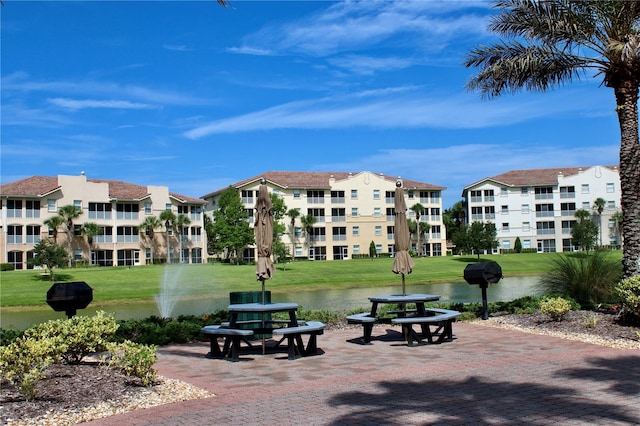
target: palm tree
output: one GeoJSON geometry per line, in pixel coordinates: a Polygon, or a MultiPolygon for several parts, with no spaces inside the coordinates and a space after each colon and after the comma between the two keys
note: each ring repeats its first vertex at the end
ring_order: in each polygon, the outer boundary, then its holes
{"type": "Polygon", "coordinates": [[[638,102],[640,79],[640,0],[550,0],[546,1],[502,0],[494,4],[502,12],[491,19],[489,29],[503,37],[501,43],[473,48],[464,62],[466,67],[479,67],[479,72],[466,84],[469,89],[478,91],[486,97],[495,97],[507,92],[514,92],[524,89],[532,91],[544,91],[587,76],[601,76],[604,86],[612,88],[616,99],[616,110],[621,134],[620,165],[623,248],[623,274],[626,279],[640,273],[640,191],[640,137],[638,131],[638,102]]]}
{"type": "Polygon", "coordinates": [[[65,222],[64,218],[59,215],[56,215],[51,217],[43,222],[44,224],[45,225],[49,227],[52,231],[54,241],[57,245],[58,229],[61,225],[65,223],[65,222]]]}
{"type": "Polygon", "coordinates": [[[82,225],[81,229],[81,233],[87,238],[87,242],[89,247],[89,265],[93,264],[92,263],[92,246],[94,241],[94,237],[101,233],[101,228],[98,224],[91,222],[87,222],[82,225]]]}
{"type": "Polygon", "coordinates": [[[176,220],[176,215],[170,210],[164,210],[159,216],[160,221],[164,222],[166,232],[167,254],[167,264],[171,264],[171,253],[170,249],[171,249],[170,243],[169,232],[170,229],[174,229],[174,224],[176,220]]]}
{"type": "Polygon", "coordinates": [[[622,227],[621,229],[622,223],[622,214],[620,211],[616,211],[612,216],[612,219],[615,225],[616,229],[617,237],[619,238],[618,243],[618,245],[622,243],[621,239],[622,233],[622,227]]]}
{"type": "Polygon", "coordinates": [[[424,210],[424,205],[417,203],[410,207],[410,208],[415,214],[417,226],[416,230],[417,238],[416,249],[418,256],[422,255],[422,248],[420,245],[420,235],[422,231],[420,224],[420,219],[421,215],[424,210]]]}
{"type": "Polygon", "coordinates": [[[71,267],[72,257],[73,259],[72,248],[72,243],[74,227],[74,220],[78,218],[82,213],[80,209],[74,205],[65,205],[59,209],[58,214],[63,218],[66,223],[68,248],[69,257],[68,262],[68,266],[71,267]]]}
{"type": "MultiPolygon", "coordinates": [[[[431,227],[429,223],[425,222],[420,222],[416,225],[418,225],[418,231],[419,237],[426,234],[430,231],[431,227]]],[[[427,243],[426,239],[425,241],[425,245],[427,243]]]]}
{"type": "Polygon", "coordinates": [[[145,233],[149,235],[150,242],[151,246],[151,263],[154,264],[154,251],[153,249],[155,237],[155,230],[159,228],[163,225],[159,218],[155,216],[147,216],[143,222],[138,225],[139,232],[145,233]]]}
{"type": "Polygon", "coordinates": [[[296,218],[300,216],[300,211],[297,209],[293,208],[288,210],[286,214],[290,219],[291,234],[292,250],[292,259],[295,259],[295,224],[296,218]]]}
{"type": "Polygon", "coordinates": [[[606,204],[606,202],[603,198],[599,197],[594,201],[594,203],[593,208],[597,211],[599,218],[599,238],[600,246],[602,246],[602,213],[606,204]]]}
{"type": "Polygon", "coordinates": [[[310,250],[312,244],[313,226],[317,221],[316,217],[310,214],[306,215],[300,217],[301,222],[307,238],[308,245],[310,250]]]}
{"type": "Polygon", "coordinates": [[[180,259],[179,263],[184,263],[182,244],[183,242],[183,237],[184,227],[191,223],[189,217],[183,214],[179,214],[176,218],[175,223],[174,221],[174,226],[178,233],[179,241],[179,251],[180,249],[179,258],[180,259]]]}

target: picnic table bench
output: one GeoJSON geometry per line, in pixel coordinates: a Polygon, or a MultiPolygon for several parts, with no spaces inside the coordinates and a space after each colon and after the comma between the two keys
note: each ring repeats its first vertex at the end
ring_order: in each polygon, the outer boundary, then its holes
{"type": "Polygon", "coordinates": [[[288,339],[288,359],[293,360],[303,356],[308,356],[317,353],[317,336],[323,334],[325,326],[324,323],[315,321],[307,321],[302,325],[273,329],[273,335],[281,336],[288,339]],[[301,336],[308,333],[309,339],[306,347],[301,336]]]}
{"type": "Polygon", "coordinates": [[[414,341],[420,343],[426,338],[429,343],[434,343],[433,337],[437,336],[435,343],[441,343],[446,340],[451,341],[453,338],[452,324],[460,314],[458,311],[434,308],[429,308],[425,310],[428,316],[415,316],[392,318],[392,324],[401,325],[409,346],[412,346],[414,341]],[[413,328],[413,324],[421,326],[421,333],[419,333],[413,328]],[[436,326],[436,329],[432,332],[430,326],[436,326]]]}
{"type": "Polygon", "coordinates": [[[226,328],[221,325],[209,325],[201,328],[201,332],[207,336],[210,340],[210,352],[206,355],[211,358],[218,358],[223,359],[227,357],[232,361],[236,362],[239,361],[239,351],[241,340],[245,339],[253,334],[253,330],[243,329],[234,329],[226,328]],[[218,340],[220,338],[224,338],[224,344],[222,349],[220,348],[218,340]]]}

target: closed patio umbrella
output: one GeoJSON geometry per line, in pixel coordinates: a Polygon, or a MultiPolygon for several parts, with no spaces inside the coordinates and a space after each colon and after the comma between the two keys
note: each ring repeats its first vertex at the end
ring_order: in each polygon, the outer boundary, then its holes
{"type": "Polygon", "coordinates": [[[265,304],[265,292],[264,281],[273,277],[274,267],[273,262],[271,258],[272,254],[274,220],[272,210],[272,203],[268,191],[265,178],[263,178],[260,184],[255,208],[256,212],[255,214],[254,233],[257,250],[257,261],[256,270],[257,280],[261,281],[262,285],[262,303],[265,304]]]}
{"type": "Polygon", "coordinates": [[[414,263],[408,252],[410,245],[410,234],[406,214],[407,210],[401,181],[397,181],[394,199],[395,216],[394,225],[394,238],[395,248],[394,261],[392,270],[394,273],[402,275],[402,294],[406,295],[405,284],[405,275],[411,273],[414,263]]]}

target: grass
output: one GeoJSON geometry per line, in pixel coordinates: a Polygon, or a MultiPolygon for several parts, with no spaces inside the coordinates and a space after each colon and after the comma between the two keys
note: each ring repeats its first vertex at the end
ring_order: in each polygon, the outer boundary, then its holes
{"type": "MultiPolygon", "coordinates": [[[[278,265],[273,279],[266,282],[266,288],[274,294],[306,290],[339,289],[395,285],[401,283],[401,277],[391,272],[393,259],[363,259],[344,261],[297,261],[284,265],[278,265]]],[[[153,300],[165,272],[165,266],[139,266],[135,267],[100,267],[54,270],[56,282],[71,281],[85,281],[94,289],[94,304],[100,306],[153,300]]],[[[226,296],[231,291],[253,291],[261,289],[255,278],[255,265],[233,265],[216,263],[195,265],[171,266],[170,274],[180,274],[178,282],[189,286],[189,294],[199,297],[226,296]]],[[[23,271],[5,271],[0,273],[0,303],[3,308],[27,306],[48,308],[43,302],[52,283],[43,279],[41,271],[27,270],[23,271]]],[[[448,282],[464,282],[463,272],[466,265],[477,261],[476,256],[462,257],[431,257],[414,259],[416,264],[412,273],[405,278],[409,284],[448,282]]],[[[563,253],[519,254],[482,256],[480,261],[495,261],[500,265],[505,276],[526,276],[541,275],[552,268],[553,262],[563,253]]],[[[621,258],[621,252],[613,252],[614,256],[621,258]]]]}

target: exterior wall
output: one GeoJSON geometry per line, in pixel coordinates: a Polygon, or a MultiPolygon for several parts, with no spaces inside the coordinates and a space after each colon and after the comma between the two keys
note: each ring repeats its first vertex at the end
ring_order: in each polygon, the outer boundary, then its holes
{"type": "MultiPolygon", "coordinates": [[[[345,179],[329,179],[325,188],[308,188],[284,187],[275,182],[267,181],[270,192],[275,193],[282,197],[287,209],[298,209],[300,214],[295,223],[296,230],[291,230],[290,217],[286,216],[280,221],[287,227],[282,240],[294,257],[306,257],[316,260],[333,260],[350,259],[355,254],[368,254],[371,241],[375,242],[378,253],[393,253],[394,249],[393,228],[394,224],[393,215],[387,215],[387,209],[394,209],[395,179],[367,172],[351,174],[345,179]],[[309,214],[309,209],[324,209],[324,215],[319,216],[314,228],[324,228],[325,236],[310,242],[302,230],[301,217],[309,214]],[[323,191],[323,197],[319,198],[309,197],[308,191],[323,191]],[[332,209],[344,209],[344,215],[332,215],[332,209]],[[341,191],[342,197],[332,197],[332,191],[341,191]],[[334,228],[343,228],[341,232],[334,236],[334,228]],[[391,197],[387,197],[387,192],[391,193],[391,197]]],[[[440,189],[416,189],[404,189],[407,208],[417,203],[422,204],[429,213],[421,216],[420,220],[434,226],[439,226],[440,233],[421,238],[421,244],[426,243],[429,255],[446,255],[446,234],[442,218],[442,198],[440,189]],[[420,191],[426,192],[430,196],[420,199],[420,191]]],[[[254,209],[260,179],[236,187],[242,196],[243,190],[253,193],[253,199],[242,199],[248,211],[254,209]]],[[[203,197],[209,202],[206,207],[209,212],[215,209],[218,193],[203,197]]],[[[408,209],[408,218],[415,221],[415,214],[408,209]]],[[[253,216],[248,219],[253,225],[253,216]]],[[[412,244],[415,248],[415,236],[412,244]]]]}
{"type": "MultiPolygon", "coordinates": [[[[57,176],[58,188],[45,195],[20,195],[2,194],[2,237],[0,241],[0,251],[3,255],[3,262],[14,263],[17,269],[28,269],[27,261],[33,257],[33,247],[42,239],[51,237],[49,229],[43,222],[58,214],[60,208],[67,205],[76,205],[82,212],[74,222],[74,227],[78,228],[89,221],[111,231],[110,235],[96,236],[90,248],[85,236],[76,231],[71,237],[71,258],[76,261],[84,261],[105,266],[149,264],[152,257],[147,258],[147,251],[155,259],[167,259],[167,234],[164,226],[155,230],[153,238],[139,232],[138,227],[149,215],[159,216],[168,204],[177,216],[179,207],[188,209],[191,221],[188,234],[183,237],[183,249],[188,250],[184,263],[195,263],[206,262],[206,237],[204,230],[202,208],[203,202],[183,202],[170,195],[168,187],[159,186],[141,187],[121,182],[87,180],[86,175],[74,176],[57,176]],[[117,198],[110,194],[110,186],[116,184],[143,190],[140,198],[117,198]],[[90,202],[110,206],[110,212],[90,211],[90,202]],[[40,226],[40,232],[36,235],[27,235],[29,226],[40,226]],[[16,201],[21,202],[21,209],[9,211],[7,205],[16,201]],[[27,201],[40,202],[40,208],[27,210],[27,201]],[[131,205],[130,211],[118,213],[117,204],[131,205]],[[21,235],[14,234],[21,231],[21,235]]],[[[58,228],[57,242],[68,251],[69,237],[64,224],[58,228]]],[[[177,262],[180,243],[176,232],[169,239],[173,251],[172,260],[177,262]]]]}
{"type": "Polygon", "coordinates": [[[558,173],[555,183],[547,184],[543,183],[537,184],[513,186],[490,179],[485,180],[466,188],[464,193],[468,208],[467,215],[470,222],[478,221],[495,223],[498,232],[497,237],[500,243],[500,249],[513,249],[518,236],[525,248],[535,248],[538,252],[555,251],[571,251],[576,249],[571,242],[571,221],[577,221],[574,215],[576,210],[584,209],[591,212],[594,222],[599,225],[602,245],[621,245],[619,232],[612,219],[613,215],[620,210],[620,182],[618,170],[599,166],[595,166],[583,170],[576,174],[567,176],[558,173]],[[594,201],[598,198],[603,198],[607,203],[600,218],[594,207],[594,201]],[[551,188],[550,194],[536,194],[536,188],[551,188]],[[475,191],[481,191],[481,198],[473,197],[475,191]],[[538,229],[538,223],[544,223],[544,229],[538,229]],[[493,190],[493,199],[489,192],[493,190]],[[495,213],[491,215],[491,208],[495,213]]]}

